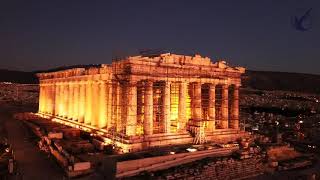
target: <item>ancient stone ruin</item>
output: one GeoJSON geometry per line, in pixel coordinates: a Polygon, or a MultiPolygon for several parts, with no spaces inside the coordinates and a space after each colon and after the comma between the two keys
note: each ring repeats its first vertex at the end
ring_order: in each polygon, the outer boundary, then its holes
{"type": "Polygon", "coordinates": [[[146,148],[178,144],[192,143],[199,144],[210,141],[227,141],[234,140],[244,133],[239,127],[239,88],[241,84],[241,76],[246,70],[241,67],[229,67],[224,60],[213,63],[209,58],[198,55],[189,56],[166,53],[152,56],[135,56],[116,61],[109,65],[104,64],[99,67],[81,68],[76,68],[53,72],[37,74],[40,80],[39,115],[50,118],[54,121],[82,129],[104,137],[106,144],[112,144],[121,148],[123,152],[138,151],[146,148]]]}

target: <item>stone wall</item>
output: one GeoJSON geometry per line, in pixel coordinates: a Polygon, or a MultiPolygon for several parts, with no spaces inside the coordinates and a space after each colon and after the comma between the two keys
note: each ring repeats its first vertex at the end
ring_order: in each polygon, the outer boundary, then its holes
{"type": "Polygon", "coordinates": [[[239,179],[256,176],[260,174],[264,171],[264,167],[262,162],[263,158],[259,155],[252,158],[241,160],[237,160],[230,158],[208,158],[179,166],[165,170],[152,173],[144,174],[136,177],[137,179],[141,178],[162,179],[191,179],[189,180],[196,179],[219,179],[223,180],[232,179],[239,179]]]}

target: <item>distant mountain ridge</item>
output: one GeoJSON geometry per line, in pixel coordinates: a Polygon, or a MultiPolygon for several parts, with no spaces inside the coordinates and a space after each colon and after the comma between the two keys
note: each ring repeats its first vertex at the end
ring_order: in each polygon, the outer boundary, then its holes
{"type": "MultiPolygon", "coordinates": [[[[263,71],[255,71],[247,70],[245,74],[243,75],[242,80],[243,87],[248,88],[263,90],[277,90],[290,91],[310,93],[315,93],[320,94],[320,75],[309,74],[299,73],[279,72],[263,71]]],[[[0,82],[8,82],[19,83],[32,84],[39,83],[35,73],[44,72],[50,72],[72,68],[83,68],[95,66],[100,66],[95,64],[96,65],[79,65],[64,67],[60,67],[52,69],[40,71],[28,72],[8,70],[0,69],[0,82]]]]}
{"type": "Polygon", "coordinates": [[[0,69],[0,82],[8,82],[24,84],[37,84],[38,82],[38,80],[34,72],[28,72],[12,70],[0,69]]]}
{"type": "Polygon", "coordinates": [[[36,75],[37,73],[46,72],[51,72],[64,70],[72,68],[78,68],[97,67],[101,65],[93,64],[89,64],[91,65],[81,65],[67,66],[63,66],[55,68],[44,70],[34,71],[30,72],[20,71],[14,70],[0,69],[0,82],[8,82],[24,84],[37,84],[39,83],[38,79],[36,75]]]}
{"type": "Polygon", "coordinates": [[[263,71],[253,71],[249,70],[242,76],[242,83],[243,87],[247,87],[255,89],[266,90],[277,90],[290,91],[310,93],[315,93],[320,94],[320,75],[300,73],[281,72],[263,71]]]}

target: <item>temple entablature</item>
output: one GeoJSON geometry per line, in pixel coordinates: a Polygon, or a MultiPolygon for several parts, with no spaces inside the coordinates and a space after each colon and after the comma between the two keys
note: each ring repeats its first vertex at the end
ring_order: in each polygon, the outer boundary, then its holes
{"type": "MultiPolygon", "coordinates": [[[[214,140],[220,132],[230,132],[232,137],[239,132],[239,89],[241,85],[241,76],[246,70],[242,67],[231,67],[224,61],[212,62],[210,58],[198,55],[189,56],[166,53],[155,56],[134,56],[107,64],[88,66],[38,74],[40,82],[39,113],[53,116],[63,122],[74,123],[78,126],[89,127],[95,131],[101,131],[105,138],[114,141],[123,148],[129,150],[135,150],[157,146],[184,143],[201,143],[205,142],[204,138],[214,140]],[[194,134],[194,139],[190,136],[190,132],[194,134]]],[[[225,137],[226,133],[220,136],[225,137]]]]}

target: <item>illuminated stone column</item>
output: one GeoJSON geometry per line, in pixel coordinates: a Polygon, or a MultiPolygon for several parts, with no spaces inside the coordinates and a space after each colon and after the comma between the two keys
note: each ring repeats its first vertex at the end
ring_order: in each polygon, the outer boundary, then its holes
{"type": "Polygon", "coordinates": [[[80,104],[81,96],[80,92],[81,88],[81,81],[78,81],[77,84],[77,94],[78,94],[77,98],[78,102],[77,113],[77,122],[80,122],[80,116],[81,102],[80,104]]]}
{"type": "Polygon", "coordinates": [[[47,86],[46,83],[43,87],[43,112],[46,113],[47,111],[47,96],[46,98],[47,94],[47,86]]]}
{"type": "Polygon", "coordinates": [[[43,102],[44,106],[43,104],[43,112],[46,113],[48,112],[48,96],[47,98],[48,94],[47,89],[48,89],[48,85],[46,83],[44,86],[43,100],[44,104],[43,102]]]}
{"type": "Polygon", "coordinates": [[[126,135],[128,136],[132,136],[136,135],[137,114],[137,87],[135,82],[130,82],[130,83],[127,89],[127,106],[126,129],[126,135]]]}
{"type": "Polygon", "coordinates": [[[53,85],[51,82],[48,87],[48,95],[49,101],[48,112],[51,116],[52,115],[53,109],[53,85]]]}
{"type": "Polygon", "coordinates": [[[60,82],[59,85],[59,116],[62,117],[63,117],[64,111],[64,98],[63,96],[64,92],[63,83],[60,82]]]}
{"type": "Polygon", "coordinates": [[[78,122],[79,122],[83,123],[84,121],[85,114],[86,104],[86,97],[85,99],[86,95],[86,84],[83,82],[82,82],[78,85],[80,86],[79,89],[79,111],[78,122]]]}
{"type": "Polygon", "coordinates": [[[39,108],[38,112],[43,112],[43,85],[40,81],[39,90],[39,103],[38,101],[39,105],[39,107],[38,110],[39,108]]]}
{"type": "Polygon", "coordinates": [[[216,97],[215,88],[215,84],[210,84],[209,87],[209,103],[208,112],[209,120],[208,127],[208,131],[214,131],[215,129],[215,95],[216,97]]]}
{"type": "Polygon", "coordinates": [[[64,95],[64,115],[62,115],[66,118],[68,118],[69,112],[69,107],[68,109],[69,105],[69,87],[68,83],[65,82],[63,86],[64,88],[64,92],[63,97],[64,95]]]}
{"type": "Polygon", "coordinates": [[[78,121],[79,104],[79,86],[78,82],[75,82],[73,85],[73,115],[72,119],[76,121],[78,121]]]}
{"type": "Polygon", "coordinates": [[[41,100],[42,104],[42,113],[45,113],[46,100],[45,97],[45,92],[46,88],[45,90],[45,84],[43,84],[42,87],[42,102],[41,100]]]}
{"type": "Polygon", "coordinates": [[[232,106],[230,107],[232,107],[231,111],[232,115],[232,121],[233,119],[232,123],[231,128],[235,129],[239,129],[239,86],[237,85],[234,86],[233,97],[232,106]]]}
{"type": "Polygon", "coordinates": [[[120,119],[119,115],[120,111],[120,86],[119,82],[115,81],[113,82],[112,83],[112,90],[113,94],[112,103],[112,117],[111,126],[115,129],[113,130],[119,131],[120,129],[119,119],[120,119]]]}
{"type": "Polygon", "coordinates": [[[50,98],[49,93],[49,86],[50,85],[46,84],[45,89],[45,103],[46,101],[45,106],[45,111],[48,115],[49,111],[49,108],[50,104],[49,99],[50,101],[49,96],[50,98]]]}
{"type": "Polygon", "coordinates": [[[53,85],[51,82],[48,87],[48,98],[49,100],[48,113],[52,115],[53,109],[53,95],[52,97],[53,93],[53,89],[52,91],[53,87],[53,85]]]}
{"type": "Polygon", "coordinates": [[[187,87],[187,83],[183,82],[180,83],[179,92],[179,99],[178,116],[178,126],[179,130],[184,131],[186,128],[186,101],[187,87]]]}
{"type": "Polygon", "coordinates": [[[201,83],[199,82],[195,82],[194,85],[193,91],[194,89],[193,96],[193,112],[192,116],[193,114],[193,119],[196,120],[200,121],[202,118],[201,113],[202,115],[201,110],[201,83]]]}
{"type": "Polygon", "coordinates": [[[153,133],[153,82],[149,81],[145,83],[144,107],[144,134],[147,135],[152,135],[153,133]]]}
{"type": "Polygon", "coordinates": [[[38,113],[42,112],[41,111],[41,93],[42,95],[41,90],[41,85],[39,82],[39,90],[38,97],[39,95],[38,102],[38,113]]]}
{"type": "Polygon", "coordinates": [[[59,107],[59,115],[60,117],[64,117],[64,111],[65,113],[64,104],[64,93],[65,91],[63,82],[60,83],[59,93],[60,91],[59,98],[59,102],[60,100],[59,107]]]}
{"type": "Polygon", "coordinates": [[[68,85],[68,107],[67,105],[68,109],[68,113],[67,117],[68,119],[72,119],[73,117],[73,112],[74,98],[73,93],[74,95],[73,82],[69,82],[68,85]]]}
{"type": "Polygon", "coordinates": [[[51,94],[51,115],[55,116],[53,115],[55,115],[55,110],[56,112],[55,107],[55,98],[56,100],[55,96],[56,92],[55,91],[55,87],[56,87],[55,83],[52,83],[51,87],[51,91],[50,96],[51,94]]]}
{"type": "Polygon", "coordinates": [[[47,89],[47,93],[46,91],[47,95],[47,113],[50,114],[51,114],[52,106],[51,90],[52,85],[50,84],[52,83],[48,84],[47,89]]]}
{"type": "Polygon", "coordinates": [[[227,129],[229,125],[228,121],[229,117],[228,116],[228,85],[222,85],[222,94],[221,111],[222,118],[221,121],[222,129],[227,129]]]}
{"type": "Polygon", "coordinates": [[[106,96],[108,96],[107,99],[107,128],[110,128],[112,125],[112,107],[113,109],[112,102],[112,85],[109,81],[107,84],[108,95],[106,96]]]}
{"type": "Polygon", "coordinates": [[[85,124],[91,124],[92,118],[91,120],[92,116],[92,82],[90,81],[89,80],[86,84],[86,98],[85,103],[86,107],[85,112],[85,118],[84,120],[85,124]]]}
{"type": "Polygon", "coordinates": [[[170,113],[170,92],[171,82],[167,81],[165,83],[163,95],[164,95],[163,102],[163,120],[164,133],[170,133],[171,124],[170,113]]]}
{"type": "Polygon", "coordinates": [[[48,113],[48,103],[49,105],[48,98],[48,84],[45,84],[44,89],[44,103],[45,101],[44,106],[44,112],[47,113],[48,113]]]}
{"type": "Polygon", "coordinates": [[[60,93],[60,86],[59,82],[56,82],[55,85],[55,116],[58,116],[59,114],[59,105],[60,101],[59,97],[60,93]]]}
{"type": "Polygon", "coordinates": [[[51,84],[48,84],[46,87],[46,98],[47,100],[46,103],[47,101],[46,106],[46,112],[47,114],[51,114],[51,84]]]}
{"type": "Polygon", "coordinates": [[[106,103],[107,105],[106,98],[106,83],[105,81],[101,81],[99,84],[99,96],[97,100],[98,100],[99,104],[99,113],[98,126],[99,128],[103,128],[107,126],[107,114],[106,103]]]}
{"type": "Polygon", "coordinates": [[[62,112],[63,111],[62,117],[66,118],[68,113],[68,96],[69,90],[68,86],[66,82],[63,82],[62,86],[63,90],[63,95],[62,93],[63,100],[62,112]]]}
{"type": "Polygon", "coordinates": [[[91,125],[97,127],[98,127],[99,121],[99,114],[100,108],[96,106],[98,105],[95,103],[99,103],[99,86],[98,81],[97,83],[96,81],[92,83],[92,92],[91,109],[92,113],[91,114],[91,125]]]}
{"type": "Polygon", "coordinates": [[[46,85],[42,84],[42,88],[41,92],[42,90],[41,97],[41,112],[44,113],[45,111],[45,101],[46,103],[45,96],[45,86],[46,85]]]}

